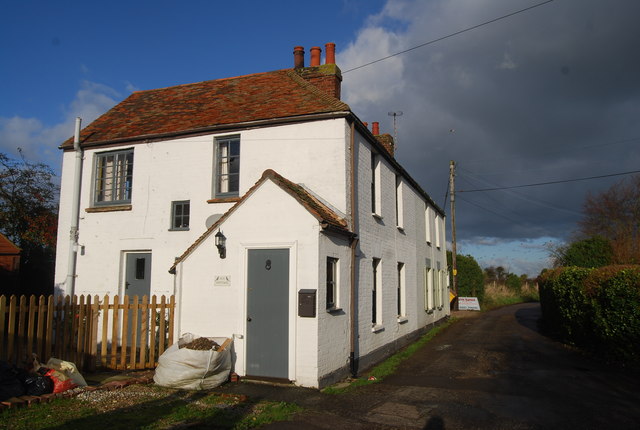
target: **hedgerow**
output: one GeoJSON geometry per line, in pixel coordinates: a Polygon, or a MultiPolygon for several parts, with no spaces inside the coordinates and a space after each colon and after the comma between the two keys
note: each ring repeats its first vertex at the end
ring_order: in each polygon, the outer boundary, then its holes
{"type": "Polygon", "coordinates": [[[564,267],[545,272],[539,279],[542,320],[544,328],[564,341],[593,351],[607,358],[627,362],[640,362],[640,266],[609,266],[593,269],[574,267],[564,267]]]}

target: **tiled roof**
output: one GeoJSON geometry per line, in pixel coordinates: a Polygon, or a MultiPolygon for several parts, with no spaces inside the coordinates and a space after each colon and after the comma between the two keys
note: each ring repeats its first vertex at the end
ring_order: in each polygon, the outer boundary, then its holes
{"type": "MultiPolygon", "coordinates": [[[[81,144],[84,145],[126,140],[141,140],[162,136],[203,131],[213,127],[247,122],[325,113],[350,111],[349,106],[308,82],[292,69],[263,73],[136,92],[91,123],[81,133],[81,144]]],[[[63,143],[62,148],[72,148],[72,138],[63,143]]]]}
{"type": "Polygon", "coordinates": [[[261,177],[234,206],[233,206],[216,222],[207,229],[174,263],[168,272],[174,273],[176,266],[185,259],[209,236],[215,232],[223,222],[259,188],[259,186],[267,180],[271,180],[300,203],[304,207],[316,218],[324,230],[331,230],[348,236],[354,234],[349,231],[347,223],[345,219],[339,216],[332,210],[316,198],[303,187],[290,181],[277,173],[272,168],[264,171],[261,177]]]}
{"type": "Polygon", "coordinates": [[[1,233],[0,234],[0,255],[20,255],[20,249],[1,233]]]}

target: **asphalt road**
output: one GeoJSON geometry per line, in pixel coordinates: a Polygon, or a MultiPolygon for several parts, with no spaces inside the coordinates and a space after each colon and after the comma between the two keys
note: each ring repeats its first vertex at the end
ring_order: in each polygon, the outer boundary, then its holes
{"type": "Polygon", "coordinates": [[[520,304],[463,318],[442,332],[401,366],[396,373],[377,384],[370,385],[342,395],[327,395],[308,389],[264,386],[246,383],[237,385],[236,389],[254,397],[295,402],[305,408],[292,422],[275,423],[265,428],[296,429],[380,429],[401,428],[448,429],[640,429],[640,375],[627,373],[622,369],[600,363],[577,351],[544,337],[536,328],[541,311],[538,304],[520,304]]]}

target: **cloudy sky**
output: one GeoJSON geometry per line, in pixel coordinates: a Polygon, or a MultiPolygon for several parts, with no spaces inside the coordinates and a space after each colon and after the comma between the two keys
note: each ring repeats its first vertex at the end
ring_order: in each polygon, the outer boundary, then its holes
{"type": "Polygon", "coordinates": [[[14,155],[18,146],[29,159],[46,162],[59,171],[61,158],[57,145],[73,133],[73,118],[81,116],[85,125],[134,91],[292,67],[293,46],[323,46],[327,42],[337,43],[337,61],[343,72],[343,98],[363,121],[380,121],[382,132],[394,133],[391,112],[403,112],[397,117],[398,160],[448,213],[445,201],[450,160],[456,161],[456,212],[459,252],[473,255],[483,266],[500,265],[517,274],[535,275],[548,264],[548,243],[560,243],[572,234],[586,194],[601,192],[625,176],[489,191],[472,191],[609,175],[640,170],[640,25],[640,3],[630,0],[335,0],[318,2],[281,1],[200,1],[138,0],[102,2],[22,0],[0,5],[0,151],[14,155]],[[391,58],[360,67],[386,57],[391,58]]]}

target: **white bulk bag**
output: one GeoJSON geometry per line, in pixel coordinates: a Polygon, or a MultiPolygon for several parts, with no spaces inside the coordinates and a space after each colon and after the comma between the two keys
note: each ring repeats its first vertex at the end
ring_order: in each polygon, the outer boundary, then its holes
{"type": "Polygon", "coordinates": [[[178,341],[172,345],[160,356],[154,376],[155,383],[163,387],[193,390],[203,390],[215,388],[228,380],[231,367],[231,339],[222,337],[208,337],[207,339],[212,340],[220,346],[217,351],[213,349],[205,350],[195,350],[181,347],[201,337],[187,332],[178,341]]]}

